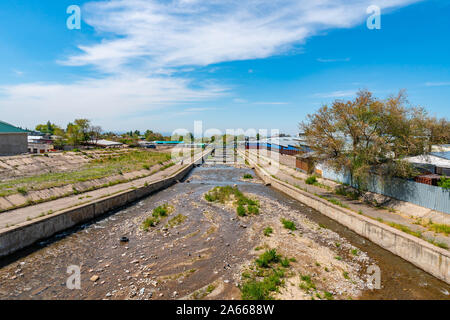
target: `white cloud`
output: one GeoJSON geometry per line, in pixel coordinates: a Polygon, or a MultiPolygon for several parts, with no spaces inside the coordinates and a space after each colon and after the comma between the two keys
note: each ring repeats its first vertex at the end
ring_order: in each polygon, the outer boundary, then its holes
{"type": "Polygon", "coordinates": [[[34,127],[37,121],[48,119],[63,125],[77,117],[89,118],[106,127],[113,123],[119,123],[128,117],[134,117],[140,113],[148,117],[148,112],[155,111],[176,104],[212,99],[225,93],[225,88],[210,85],[190,90],[190,84],[189,80],[177,78],[151,78],[132,76],[130,77],[110,77],[102,79],[89,79],[70,84],[60,84],[34,83],[0,87],[2,111],[2,117],[25,126],[34,127]]]}
{"type": "Polygon", "coordinates": [[[81,53],[70,56],[63,63],[74,66],[92,65],[105,72],[114,72],[138,64],[149,72],[155,69],[192,65],[201,66],[228,61],[264,58],[287,51],[297,44],[303,43],[306,38],[320,31],[332,28],[348,28],[364,21],[367,17],[366,9],[370,5],[377,5],[382,9],[399,7],[419,0],[290,0],[226,0],[193,1],[179,0],[166,1],[158,0],[112,0],[106,1],[90,2],[83,7],[83,15],[86,22],[95,28],[98,33],[109,37],[97,44],[79,46],[81,53]]]}
{"type": "MultiPolygon", "coordinates": [[[[363,22],[367,16],[366,9],[369,5],[377,5],[383,9],[400,7],[419,0],[229,0],[112,0],[89,2],[82,7],[84,22],[91,25],[102,40],[94,43],[79,45],[77,51],[59,61],[63,65],[93,67],[101,72],[98,78],[87,79],[67,84],[49,83],[32,83],[0,87],[0,110],[3,118],[22,125],[32,126],[37,123],[51,119],[62,124],[77,117],[99,119],[98,123],[119,128],[130,119],[140,119],[138,115],[154,110],[180,103],[211,100],[225,93],[227,89],[215,84],[197,85],[193,75],[188,79],[193,68],[230,61],[264,58],[295,51],[307,38],[325,30],[336,28],[347,28],[363,22]],[[184,78],[180,78],[180,72],[186,73],[184,78]]],[[[283,104],[283,102],[271,102],[266,104],[283,104]]]]}

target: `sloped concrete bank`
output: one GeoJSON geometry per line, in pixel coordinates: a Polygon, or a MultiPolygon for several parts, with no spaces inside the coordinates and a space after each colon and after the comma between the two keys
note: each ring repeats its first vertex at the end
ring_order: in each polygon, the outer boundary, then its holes
{"type": "Polygon", "coordinates": [[[439,248],[423,240],[407,234],[389,226],[333,204],[325,200],[303,191],[273,177],[242,152],[240,152],[249,163],[253,166],[256,173],[265,183],[270,183],[272,187],[309,206],[352,230],[362,236],[429,273],[437,278],[450,284],[450,252],[444,249],[439,248]]]}
{"type": "Polygon", "coordinates": [[[201,164],[206,157],[208,157],[212,150],[206,150],[201,156],[194,159],[193,163],[188,164],[177,172],[168,177],[138,188],[121,192],[90,203],[64,210],[51,216],[47,216],[24,222],[6,230],[0,233],[0,257],[8,255],[16,251],[24,248],[40,240],[48,238],[57,233],[93,219],[113,210],[133,202],[139,199],[166,188],[184,178],[196,164],[201,164]]]}

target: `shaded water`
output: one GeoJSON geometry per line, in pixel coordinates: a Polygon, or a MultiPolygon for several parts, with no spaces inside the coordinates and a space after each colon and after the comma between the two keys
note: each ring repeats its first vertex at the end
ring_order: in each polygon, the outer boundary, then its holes
{"type": "Polygon", "coordinates": [[[221,165],[206,165],[194,169],[184,181],[122,209],[112,212],[100,219],[60,234],[0,261],[0,299],[101,299],[105,298],[120,299],[130,298],[149,299],[163,299],[184,297],[213,282],[219,283],[222,289],[214,298],[230,299],[241,297],[232,277],[239,265],[251,258],[251,250],[258,241],[247,237],[246,230],[238,219],[233,219],[225,208],[214,207],[201,200],[205,192],[218,185],[238,185],[240,190],[273,200],[293,210],[299,211],[310,219],[336,232],[369,256],[381,269],[381,290],[363,291],[361,299],[449,299],[450,287],[446,284],[308,207],[263,184],[241,181],[244,173],[252,173],[250,169],[221,165]],[[186,216],[186,222],[175,228],[166,230],[161,227],[144,233],[140,228],[143,219],[151,215],[151,210],[162,203],[174,204],[177,213],[186,216]],[[70,264],[81,266],[81,290],[70,290],[66,288],[67,268],[70,264]],[[118,241],[123,235],[130,239],[126,244],[118,241]],[[95,275],[100,277],[95,283],[89,279],[95,275]],[[213,213],[209,219],[205,212],[213,213]]]}

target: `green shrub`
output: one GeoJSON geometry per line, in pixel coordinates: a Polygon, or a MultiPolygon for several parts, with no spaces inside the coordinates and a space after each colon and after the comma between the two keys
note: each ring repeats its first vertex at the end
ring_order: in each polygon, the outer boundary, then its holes
{"type": "Polygon", "coordinates": [[[157,217],[150,217],[146,219],[145,219],[142,225],[142,227],[144,231],[148,231],[149,229],[149,227],[155,227],[159,222],[159,218],[157,217]]]}
{"type": "Polygon", "coordinates": [[[252,280],[247,281],[241,288],[242,300],[272,300],[271,292],[277,292],[278,286],[282,284],[281,276],[282,275],[273,270],[272,274],[264,278],[262,281],[252,280]]]}
{"type": "Polygon", "coordinates": [[[247,208],[249,214],[259,214],[259,210],[258,207],[257,207],[253,205],[249,205],[247,208]]]}
{"type": "Polygon", "coordinates": [[[159,206],[153,209],[152,216],[155,217],[164,217],[168,215],[168,206],[167,204],[163,204],[165,205],[159,206]]]}
{"type": "Polygon", "coordinates": [[[253,179],[253,176],[250,174],[244,174],[243,178],[246,179],[253,179]]]}
{"type": "Polygon", "coordinates": [[[242,217],[247,215],[247,213],[252,214],[259,214],[259,201],[251,199],[247,197],[236,187],[225,186],[223,187],[216,187],[212,189],[204,195],[206,201],[210,202],[214,202],[225,203],[226,201],[230,201],[235,198],[234,203],[237,207],[236,209],[238,216],[242,217]]]}
{"type": "Polygon", "coordinates": [[[447,176],[442,176],[439,182],[438,181],[438,186],[439,186],[446,190],[450,190],[450,178],[445,177],[447,176]]]}
{"type": "Polygon", "coordinates": [[[328,300],[333,300],[333,294],[329,292],[324,292],[324,297],[328,300]]]}
{"type": "Polygon", "coordinates": [[[246,216],[246,209],[243,207],[245,206],[239,205],[236,210],[237,210],[237,212],[238,216],[242,216],[240,217],[246,216]]]}
{"type": "Polygon", "coordinates": [[[283,219],[281,219],[282,225],[283,223],[284,228],[294,231],[294,230],[298,230],[297,229],[294,222],[289,220],[283,219]]]}
{"type": "Polygon", "coordinates": [[[277,254],[276,249],[272,249],[270,250],[269,250],[260,255],[260,257],[255,261],[259,267],[266,268],[268,268],[269,267],[271,263],[276,263],[280,261],[280,255],[277,254]]]}
{"type": "Polygon", "coordinates": [[[313,175],[314,176],[310,176],[305,180],[306,184],[312,185],[316,183],[317,183],[317,177],[313,175]]]}

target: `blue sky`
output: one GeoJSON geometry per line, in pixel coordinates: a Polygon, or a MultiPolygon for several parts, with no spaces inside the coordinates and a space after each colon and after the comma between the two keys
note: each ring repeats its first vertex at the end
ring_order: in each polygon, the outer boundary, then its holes
{"type": "Polygon", "coordinates": [[[433,115],[450,118],[450,43],[448,36],[450,29],[450,5],[449,1],[379,0],[332,0],[311,1],[301,0],[247,1],[153,0],[69,1],[5,0],[0,2],[0,119],[29,129],[48,120],[63,126],[76,117],[88,118],[106,130],[151,129],[166,132],[179,128],[192,129],[194,120],[202,120],[204,128],[278,129],[288,133],[295,133],[299,121],[322,105],[337,99],[350,99],[358,89],[369,89],[382,98],[406,88],[411,104],[425,107],[433,115]],[[381,6],[381,30],[369,30],[366,26],[366,8],[372,4],[381,6]],[[82,30],[67,30],[67,7],[73,4],[81,6],[82,30]]]}

